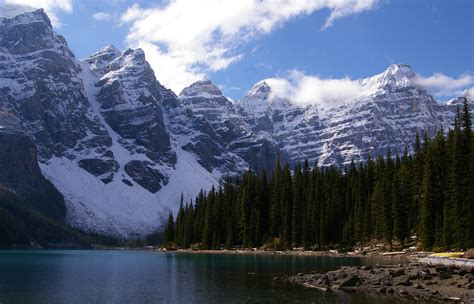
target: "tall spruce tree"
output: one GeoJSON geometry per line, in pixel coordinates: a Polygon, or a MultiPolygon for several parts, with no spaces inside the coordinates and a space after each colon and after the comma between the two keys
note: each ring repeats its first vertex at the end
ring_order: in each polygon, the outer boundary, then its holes
{"type": "Polygon", "coordinates": [[[173,214],[172,212],[169,212],[168,219],[165,227],[164,234],[164,243],[167,245],[172,245],[173,241],[174,243],[175,231],[175,225],[174,221],[173,214]]]}

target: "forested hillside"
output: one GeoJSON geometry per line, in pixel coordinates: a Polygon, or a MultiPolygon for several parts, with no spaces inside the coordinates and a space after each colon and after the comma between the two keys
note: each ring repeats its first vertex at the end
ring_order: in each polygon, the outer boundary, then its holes
{"type": "Polygon", "coordinates": [[[69,227],[61,220],[46,215],[35,210],[24,200],[10,191],[0,188],[0,246],[10,246],[15,245],[19,246],[60,245],[85,245],[86,243],[81,241],[79,235],[74,229],[69,227]]]}
{"type": "Polygon", "coordinates": [[[248,171],[240,178],[223,180],[220,186],[207,192],[202,191],[193,202],[182,202],[175,222],[171,213],[164,232],[165,244],[189,248],[193,243],[205,248],[233,247],[237,246],[250,247],[267,246],[283,248],[303,247],[316,249],[334,245],[347,246],[368,242],[374,239],[382,240],[390,245],[404,246],[412,235],[417,235],[420,249],[435,249],[466,248],[474,246],[474,144],[468,103],[465,101],[449,131],[441,129],[433,139],[423,135],[414,137],[414,154],[376,156],[364,163],[353,163],[343,168],[334,166],[321,168],[305,162],[292,168],[278,163],[270,176],[265,172],[248,171]]]}
{"type": "MultiPolygon", "coordinates": [[[[92,233],[86,233],[67,225],[65,221],[50,214],[36,210],[31,204],[32,198],[25,199],[13,192],[0,186],[0,247],[85,247],[89,247],[93,244],[114,245],[118,244],[119,240],[113,237],[102,236],[92,233]]],[[[54,197],[44,197],[38,196],[34,202],[44,205],[50,204],[54,197]]]]}

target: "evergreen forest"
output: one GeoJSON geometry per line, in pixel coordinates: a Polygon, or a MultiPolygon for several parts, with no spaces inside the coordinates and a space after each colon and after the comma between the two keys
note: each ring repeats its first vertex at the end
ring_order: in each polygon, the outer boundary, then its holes
{"type": "Polygon", "coordinates": [[[352,163],[343,167],[318,167],[306,162],[297,164],[292,168],[287,164],[277,163],[271,174],[249,170],[240,177],[229,177],[222,180],[219,186],[208,191],[201,191],[194,201],[184,202],[182,198],[176,220],[171,212],[163,233],[165,245],[185,248],[196,247],[210,249],[241,247],[247,248],[260,247],[278,249],[306,248],[316,250],[337,246],[352,246],[376,240],[382,241],[388,246],[402,248],[416,236],[417,249],[436,250],[458,249],[474,247],[474,144],[469,106],[466,100],[458,111],[451,130],[439,130],[432,139],[425,134],[416,135],[412,149],[406,148],[402,155],[388,153],[371,158],[363,163],[352,163]]]}

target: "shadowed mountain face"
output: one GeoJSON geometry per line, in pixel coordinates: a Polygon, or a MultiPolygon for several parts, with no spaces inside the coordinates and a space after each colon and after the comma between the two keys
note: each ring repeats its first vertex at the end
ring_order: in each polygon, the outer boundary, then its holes
{"type": "MultiPolygon", "coordinates": [[[[140,49],[121,51],[112,46],[106,47],[83,60],[76,59],[63,37],[55,33],[47,16],[41,9],[11,18],[0,18],[0,110],[3,114],[0,129],[11,131],[1,133],[0,159],[2,166],[1,185],[23,193],[28,188],[54,192],[43,176],[47,177],[64,196],[67,212],[66,219],[72,225],[86,230],[117,235],[131,235],[147,233],[160,226],[168,210],[177,210],[180,193],[190,200],[201,188],[208,189],[224,176],[238,174],[250,167],[257,170],[271,170],[278,158],[291,164],[307,159],[322,166],[362,161],[370,155],[401,152],[407,147],[410,151],[415,132],[428,131],[431,136],[441,126],[449,128],[458,102],[454,101],[448,105],[440,105],[425,91],[413,83],[414,73],[408,65],[393,65],[381,74],[359,81],[367,93],[353,100],[337,101],[317,101],[304,105],[276,96],[272,87],[265,81],[259,82],[239,101],[231,101],[209,80],[198,81],[183,90],[178,96],[161,85],[140,49]]],[[[58,207],[53,213],[60,217],[65,213],[58,207]]],[[[62,205],[59,195],[55,206],[62,205]]],[[[34,208],[54,208],[48,205],[34,208]]]]}
{"type": "Polygon", "coordinates": [[[37,153],[36,147],[29,137],[23,133],[17,119],[9,114],[0,111],[0,186],[1,190],[10,192],[23,201],[27,203],[28,207],[40,213],[63,222],[66,212],[64,199],[60,192],[55,188],[51,182],[44,177],[38,164],[37,153]]]}

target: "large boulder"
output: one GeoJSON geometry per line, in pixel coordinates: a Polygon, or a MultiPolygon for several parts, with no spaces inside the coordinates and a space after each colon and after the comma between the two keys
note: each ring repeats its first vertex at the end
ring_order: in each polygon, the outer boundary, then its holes
{"type": "Polygon", "coordinates": [[[463,255],[463,258],[470,259],[474,259],[474,248],[470,248],[472,249],[468,249],[463,255]]]}
{"type": "Polygon", "coordinates": [[[345,279],[341,282],[340,286],[343,287],[349,287],[358,286],[361,282],[361,280],[358,275],[354,274],[350,275],[345,279]]]}

